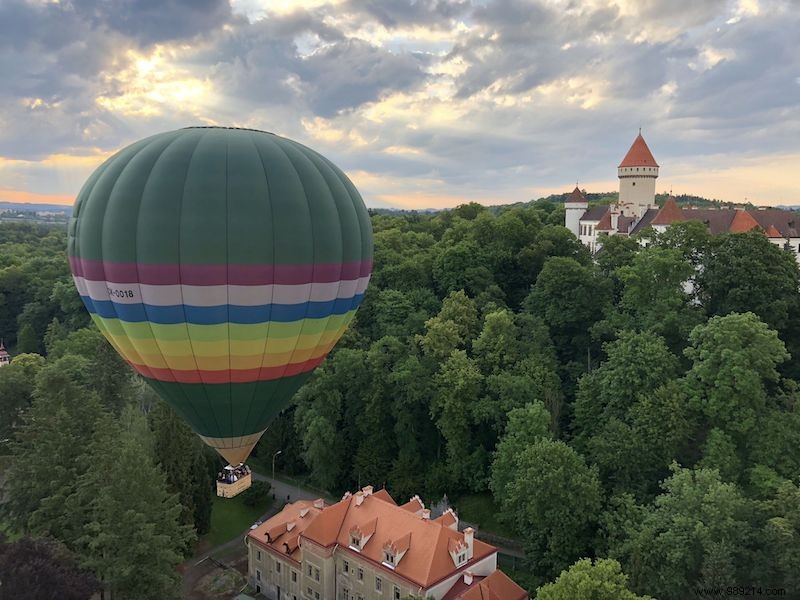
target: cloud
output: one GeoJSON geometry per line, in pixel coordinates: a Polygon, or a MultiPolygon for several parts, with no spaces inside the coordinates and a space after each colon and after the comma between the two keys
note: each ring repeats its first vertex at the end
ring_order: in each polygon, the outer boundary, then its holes
{"type": "Polygon", "coordinates": [[[614,180],[614,170],[640,125],[661,164],[664,180],[678,175],[698,187],[713,155],[715,172],[737,181],[736,171],[756,180],[751,196],[778,200],[771,170],[751,166],[800,154],[800,61],[794,43],[800,24],[800,8],[791,0],[238,0],[232,6],[223,0],[109,0],[38,3],[7,0],[0,4],[0,173],[6,186],[38,193],[75,193],[90,161],[155,131],[195,124],[225,124],[267,129],[315,147],[357,178],[369,203],[426,206],[466,199],[515,201],[580,180],[600,184],[614,180]],[[77,163],[54,160],[54,155],[81,157],[77,163]],[[685,167],[697,164],[695,178],[685,167]]]}

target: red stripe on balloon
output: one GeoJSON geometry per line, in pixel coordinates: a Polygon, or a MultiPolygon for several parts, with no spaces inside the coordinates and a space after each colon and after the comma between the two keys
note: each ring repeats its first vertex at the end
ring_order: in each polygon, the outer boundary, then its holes
{"type": "Polygon", "coordinates": [[[203,370],[174,370],[166,368],[156,368],[129,362],[132,367],[144,377],[164,382],[172,382],[196,384],[246,383],[256,381],[264,381],[275,380],[296,375],[312,370],[322,363],[328,354],[300,363],[291,363],[287,365],[254,369],[226,370],[213,371],[203,370]]]}
{"type": "Polygon", "coordinates": [[[154,285],[174,285],[178,284],[203,286],[218,285],[267,285],[274,284],[293,285],[311,283],[324,283],[355,279],[369,275],[372,270],[372,259],[339,263],[292,264],[264,264],[260,265],[224,264],[191,265],[183,264],[144,264],[83,259],[72,256],[68,258],[73,274],[95,281],[107,281],[117,283],[138,283],[154,285]]]}

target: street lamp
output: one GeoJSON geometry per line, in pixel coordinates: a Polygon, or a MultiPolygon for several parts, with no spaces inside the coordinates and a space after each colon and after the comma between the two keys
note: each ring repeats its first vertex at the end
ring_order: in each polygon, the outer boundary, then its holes
{"type": "Polygon", "coordinates": [[[278,455],[282,453],[282,450],[278,450],[273,454],[272,463],[272,477],[274,483],[275,477],[275,460],[278,455]]]}

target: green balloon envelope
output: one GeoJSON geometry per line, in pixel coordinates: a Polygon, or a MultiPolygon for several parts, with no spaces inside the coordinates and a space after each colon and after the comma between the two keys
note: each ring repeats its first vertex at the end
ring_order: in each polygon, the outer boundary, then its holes
{"type": "Polygon", "coordinates": [[[261,435],[341,337],[364,296],[372,268],[372,232],[368,212],[357,190],[343,172],[315,151],[286,138],[257,130],[196,127],[159,134],[132,144],[109,159],[92,174],[77,197],[69,230],[69,260],[75,283],[94,322],[122,357],[212,446],[232,464],[244,461],[261,435]]]}

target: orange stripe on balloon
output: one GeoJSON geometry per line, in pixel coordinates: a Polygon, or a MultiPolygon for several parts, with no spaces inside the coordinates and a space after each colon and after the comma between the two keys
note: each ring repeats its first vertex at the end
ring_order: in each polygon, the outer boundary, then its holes
{"type": "Polygon", "coordinates": [[[129,363],[142,376],[164,382],[193,383],[202,384],[243,383],[258,381],[275,380],[290,376],[297,375],[312,370],[324,361],[326,354],[304,362],[292,363],[286,366],[264,367],[258,369],[222,370],[211,371],[183,370],[174,370],[150,367],[133,363],[129,363]]]}

